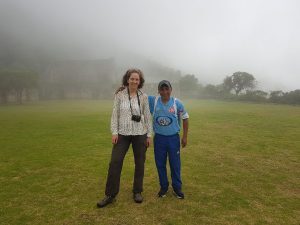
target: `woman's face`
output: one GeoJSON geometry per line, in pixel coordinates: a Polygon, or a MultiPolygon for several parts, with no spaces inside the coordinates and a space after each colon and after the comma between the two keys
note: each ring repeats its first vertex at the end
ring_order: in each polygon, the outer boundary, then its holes
{"type": "Polygon", "coordinates": [[[133,74],[132,72],[128,80],[128,82],[129,88],[134,89],[138,89],[138,87],[140,83],[140,78],[139,74],[134,72],[133,74]]]}

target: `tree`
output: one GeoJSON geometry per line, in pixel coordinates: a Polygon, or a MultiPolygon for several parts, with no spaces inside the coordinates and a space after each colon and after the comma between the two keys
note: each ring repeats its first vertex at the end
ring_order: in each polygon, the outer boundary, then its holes
{"type": "Polygon", "coordinates": [[[222,86],[224,91],[228,93],[234,88],[234,86],[232,80],[232,76],[226,76],[226,77],[223,81],[223,82],[222,86]]]}
{"type": "Polygon", "coordinates": [[[30,90],[37,87],[38,83],[38,76],[35,72],[27,70],[6,69],[0,71],[0,82],[1,102],[6,103],[9,94],[14,92],[15,93],[17,102],[21,104],[22,102],[23,92],[26,91],[28,92],[30,90]]]}
{"type": "Polygon", "coordinates": [[[289,104],[300,104],[300,89],[296,89],[298,90],[291,91],[284,94],[283,99],[284,103],[289,104]]]}
{"type": "Polygon", "coordinates": [[[198,93],[198,79],[193,75],[188,74],[180,78],[179,83],[179,85],[181,96],[186,97],[197,97],[198,93]]]}
{"type": "Polygon", "coordinates": [[[216,86],[211,84],[209,84],[205,86],[204,91],[206,97],[211,98],[215,98],[217,96],[218,90],[216,86]]]}
{"type": "Polygon", "coordinates": [[[16,99],[18,103],[22,104],[23,93],[24,91],[28,91],[33,88],[35,88],[37,87],[38,79],[38,75],[34,72],[26,70],[17,70],[15,71],[11,71],[12,84],[12,88],[15,92],[16,96],[16,99]]]}
{"type": "Polygon", "coordinates": [[[7,103],[8,99],[9,92],[11,91],[11,77],[9,75],[9,71],[7,70],[2,69],[1,71],[0,69],[0,102],[3,103],[7,103]]]}
{"type": "Polygon", "coordinates": [[[284,92],[280,90],[281,91],[271,91],[269,101],[275,103],[292,104],[300,104],[300,89],[296,89],[296,90],[288,92],[284,92]]]}
{"type": "Polygon", "coordinates": [[[240,100],[250,101],[259,102],[263,102],[267,101],[267,99],[268,93],[261,90],[257,90],[253,91],[247,90],[245,94],[240,95],[238,98],[240,100]]]}
{"type": "Polygon", "coordinates": [[[284,96],[284,92],[280,90],[278,91],[272,91],[270,92],[270,96],[269,101],[275,103],[280,103],[278,102],[282,101],[282,97],[284,96]]]}
{"type": "Polygon", "coordinates": [[[234,90],[236,95],[239,95],[241,91],[245,90],[252,89],[256,86],[256,81],[253,75],[250,74],[245,72],[235,72],[232,76],[228,76],[224,79],[223,84],[224,89],[228,91],[234,90]]]}

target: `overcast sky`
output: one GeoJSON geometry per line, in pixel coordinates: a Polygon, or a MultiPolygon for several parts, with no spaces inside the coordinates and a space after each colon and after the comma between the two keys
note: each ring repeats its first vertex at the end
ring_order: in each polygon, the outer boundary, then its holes
{"type": "Polygon", "coordinates": [[[290,90],[300,89],[300,1],[294,0],[150,0],[15,0],[0,0],[0,34],[4,32],[26,42],[51,49],[60,48],[71,54],[72,51],[83,58],[104,58],[113,57],[122,52],[128,51],[139,54],[172,68],[181,70],[183,74],[191,73],[197,76],[202,83],[221,83],[224,77],[238,71],[243,71],[253,74],[259,82],[259,87],[265,90],[277,89],[290,90]]]}

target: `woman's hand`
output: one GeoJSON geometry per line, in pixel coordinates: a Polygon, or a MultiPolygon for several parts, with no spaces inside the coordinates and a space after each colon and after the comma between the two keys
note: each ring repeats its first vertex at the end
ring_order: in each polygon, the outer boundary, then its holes
{"type": "Polygon", "coordinates": [[[117,144],[118,140],[118,135],[112,135],[112,144],[117,144]]]}
{"type": "Polygon", "coordinates": [[[146,142],[146,146],[147,148],[150,147],[151,143],[151,138],[149,137],[147,137],[146,142]]]}

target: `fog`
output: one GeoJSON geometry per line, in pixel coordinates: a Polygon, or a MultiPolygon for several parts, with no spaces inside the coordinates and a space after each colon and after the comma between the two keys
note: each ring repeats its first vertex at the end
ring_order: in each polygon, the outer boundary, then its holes
{"type": "MultiPolygon", "coordinates": [[[[200,0],[125,0],[75,0],[0,0],[0,37],[1,57],[5,59],[13,51],[17,52],[22,57],[34,57],[39,54],[57,57],[63,59],[91,59],[114,58],[124,59],[128,57],[145,58],[182,72],[182,74],[194,74],[203,85],[209,83],[216,84],[221,83],[225,76],[231,75],[237,71],[244,71],[254,75],[258,82],[258,87],[267,91],[280,89],[288,91],[300,88],[300,16],[299,12],[300,2],[295,0],[212,0],[208,1],[200,0]]],[[[138,66],[132,59],[128,66],[138,66]]]]}

